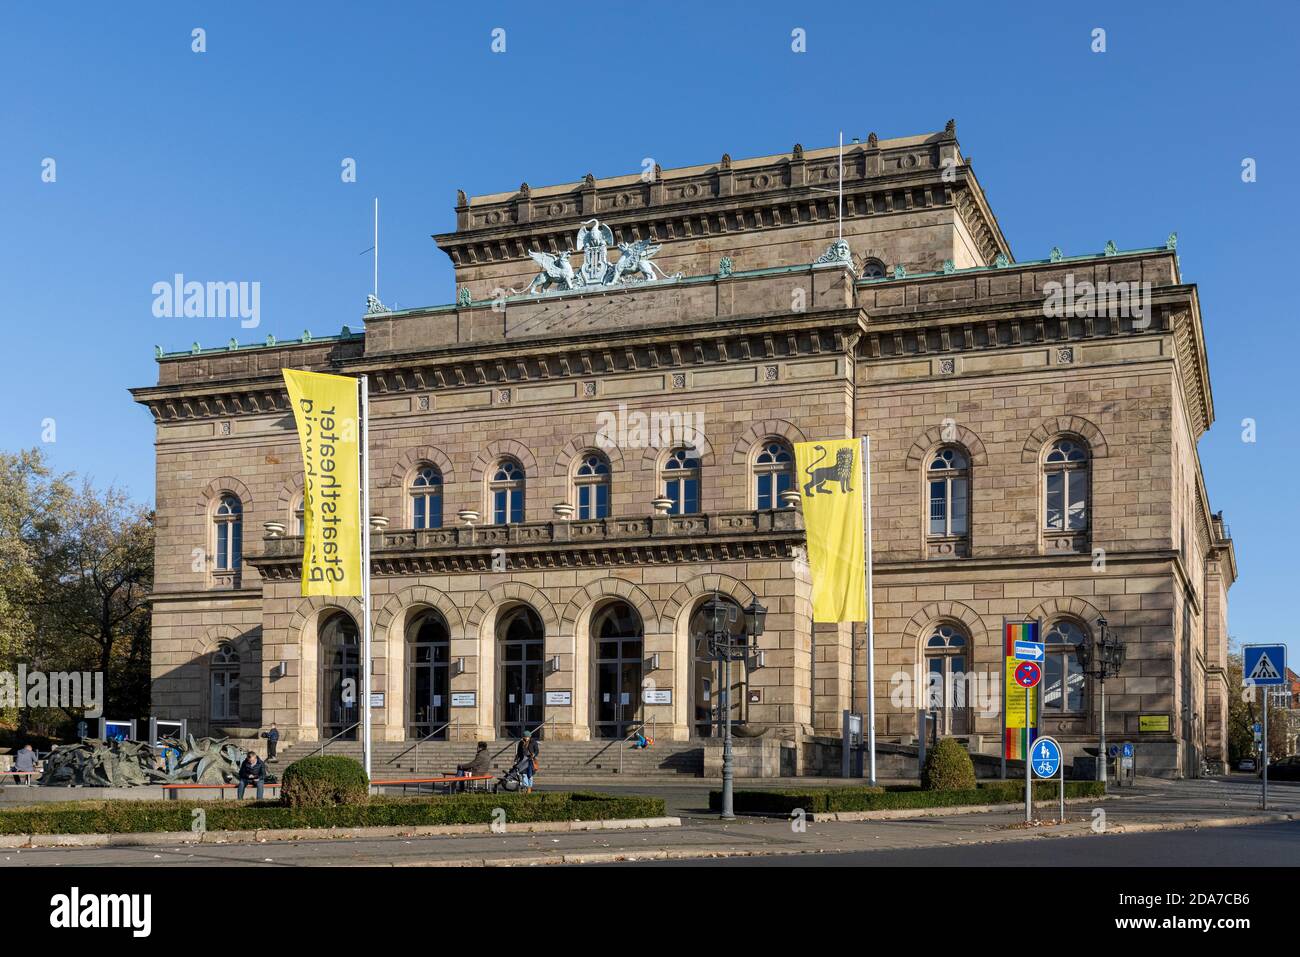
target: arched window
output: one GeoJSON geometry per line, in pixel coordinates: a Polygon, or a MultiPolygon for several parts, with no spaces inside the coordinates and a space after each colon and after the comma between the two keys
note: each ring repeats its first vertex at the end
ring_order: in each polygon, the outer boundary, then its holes
{"type": "Polygon", "coordinates": [[[861,274],[862,279],[882,278],[886,275],[884,263],[880,260],[873,257],[865,259],[861,274]]]}
{"type": "Polygon", "coordinates": [[[219,501],[213,515],[215,538],[215,569],[219,571],[236,571],[240,568],[242,557],[242,504],[239,498],[231,494],[224,494],[219,501]]]}
{"type": "Polygon", "coordinates": [[[679,448],[670,453],[661,470],[661,478],[665,497],[673,501],[668,514],[682,515],[699,513],[700,508],[700,478],[701,464],[698,452],[688,448],[679,448]]]}
{"type": "Polygon", "coordinates": [[[359,633],[355,621],[347,613],[334,613],[321,625],[319,640],[319,674],[318,697],[320,732],[322,740],[339,735],[345,740],[357,740],[356,724],[360,718],[359,703],[361,670],[359,633]]]}
{"type": "MultiPolygon", "coordinates": [[[[694,651],[694,676],[692,684],[693,730],[698,737],[721,737],[728,707],[733,725],[746,725],[749,705],[747,691],[747,664],[743,661],[731,661],[729,670],[730,690],[723,686],[724,668],[711,652],[707,638],[707,630],[711,625],[706,605],[713,595],[700,600],[690,620],[690,634],[694,651]]],[[[745,643],[745,615],[740,605],[728,596],[718,596],[729,608],[727,627],[734,643],[745,643]]]]}
{"type": "Polygon", "coordinates": [[[1052,443],[1044,460],[1044,495],[1046,528],[1057,531],[1085,530],[1088,526],[1089,468],[1089,454],[1086,447],[1076,439],[1062,438],[1052,443]]]}
{"type": "Polygon", "coordinates": [[[641,685],[644,643],[642,622],[636,611],[626,602],[616,601],[601,609],[593,618],[591,630],[594,647],[595,690],[595,718],[592,731],[596,737],[622,739],[629,733],[641,715],[641,685]]]}
{"type": "Polygon", "coordinates": [[[407,690],[408,730],[410,737],[419,740],[431,735],[440,740],[448,739],[447,724],[450,719],[450,638],[446,621],[440,613],[430,609],[416,615],[407,628],[408,676],[407,690]]]}
{"type": "Polygon", "coordinates": [[[927,478],[929,507],[928,536],[935,538],[961,537],[968,534],[969,486],[969,461],[965,452],[958,447],[944,447],[934,452],[927,470],[927,478]]]}
{"type": "Polygon", "coordinates": [[[1078,649],[1088,639],[1081,625],[1069,620],[1061,620],[1054,623],[1046,632],[1043,683],[1043,709],[1057,714],[1080,713],[1086,710],[1086,695],[1085,676],[1080,665],[1078,649]]]}
{"type": "Polygon", "coordinates": [[[493,523],[498,525],[523,522],[524,516],[525,474],[521,465],[513,459],[502,459],[491,474],[489,489],[492,506],[493,523]]]}
{"type": "Polygon", "coordinates": [[[290,517],[289,527],[291,535],[300,537],[305,534],[305,523],[304,500],[301,494],[294,498],[290,511],[290,517]]]}
{"type": "Polygon", "coordinates": [[[575,473],[574,482],[578,519],[585,520],[607,518],[610,512],[610,464],[603,454],[591,450],[582,456],[575,473]]]}
{"type": "Polygon", "coordinates": [[[519,738],[525,730],[535,734],[544,721],[544,627],[539,615],[529,606],[517,605],[501,613],[497,626],[499,669],[499,733],[505,738],[519,738]]]}
{"type": "Polygon", "coordinates": [[[239,681],[240,657],[234,646],[229,643],[222,643],[213,655],[211,667],[211,718],[215,721],[234,721],[239,719],[240,692],[239,681]]]}
{"type": "Polygon", "coordinates": [[[757,455],[754,466],[756,485],[756,507],[761,510],[781,508],[780,493],[791,490],[793,483],[793,458],[789,446],[783,442],[775,439],[769,439],[764,442],[757,455]]]}
{"type": "Polygon", "coordinates": [[[940,623],[934,628],[926,641],[924,650],[927,668],[926,707],[935,722],[940,735],[964,734],[970,732],[972,715],[968,704],[967,685],[969,642],[967,635],[952,623],[940,623]]]}
{"type": "Polygon", "coordinates": [[[415,529],[433,529],[442,527],[442,496],[443,480],[440,471],[434,466],[426,464],[420,467],[412,477],[408,492],[411,503],[411,527],[415,529]]]}

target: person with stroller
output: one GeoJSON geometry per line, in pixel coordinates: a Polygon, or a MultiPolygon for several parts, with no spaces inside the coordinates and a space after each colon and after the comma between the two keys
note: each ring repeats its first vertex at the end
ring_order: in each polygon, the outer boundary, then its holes
{"type": "Polygon", "coordinates": [[[520,769],[522,790],[526,793],[531,793],[538,764],[539,748],[536,740],[529,731],[525,730],[517,746],[516,753],[516,766],[522,765],[520,769]]]}

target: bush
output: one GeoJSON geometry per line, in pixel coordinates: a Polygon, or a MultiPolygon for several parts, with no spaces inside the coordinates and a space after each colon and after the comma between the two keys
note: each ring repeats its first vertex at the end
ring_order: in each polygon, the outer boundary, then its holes
{"type": "Polygon", "coordinates": [[[284,771],[280,795],[281,803],[288,807],[322,807],[365,804],[369,798],[369,783],[363,767],[356,760],[342,756],[318,755],[304,758],[289,765],[284,771]]]}
{"type": "Polygon", "coordinates": [[[964,747],[952,737],[939,740],[936,746],[927,752],[922,778],[922,787],[927,790],[968,790],[976,787],[976,781],[972,759],[964,747]]]}
{"type": "Polygon", "coordinates": [[[0,810],[0,834],[45,834],[128,833],[190,830],[194,808],[204,809],[207,831],[310,828],[481,824],[492,823],[495,808],[504,809],[507,823],[617,819],[665,816],[665,802],[658,798],[578,792],[539,792],[529,795],[514,793],[454,795],[430,798],[376,797],[366,804],[289,807],[277,802],[203,801],[86,801],[32,805],[12,810],[0,810]]]}
{"type": "MultiPolygon", "coordinates": [[[[1017,781],[989,781],[968,789],[956,790],[925,790],[912,786],[886,788],[863,786],[798,790],[742,790],[734,792],[733,805],[737,813],[776,814],[787,816],[797,808],[812,813],[936,808],[1023,802],[1024,784],[1017,781]]],[[[1099,781],[1066,782],[1066,798],[1104,797],[1104,787],[1099,781]]],[[[1059,794],[1059,782],[1039,782],[1034,785],[1034,799],[1040,801],[1054,800],[1059,794]]],[[[710,791],[710,808],[715,811],[721,808],[721,791],[710,791]]]]}

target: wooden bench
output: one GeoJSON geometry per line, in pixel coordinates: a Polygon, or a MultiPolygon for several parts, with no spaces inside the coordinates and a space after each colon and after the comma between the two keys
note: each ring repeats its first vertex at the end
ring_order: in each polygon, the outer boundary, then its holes
{"type": "MultiPolygon", "coordinates": [[[[191,789],[220,789],[223,793],[227,789],[238,789],[238,782],[214,784],[196,783],[164,784],[160,786],[167,794],[168,799],[175,800],[179,798],[179,791],[191,789]]],[[[279,782],[267,782],[262,786],[267,789],[281,787],[279,782]]],[[[249,782],[246,788],[256,789],[256,782],[249,782]]]]}
{"type": "Polygon", "coordinates": [[[2,772],[4,776],[25,777],[29,777],[28,786],[31,786],[31,778],[43,775],[44,770],[24,771],[11,770],[2,772]]]}
{"type": "Polygon", "coordinates": [[[489,774],[460,776],[456,775],[446,775],[431,777],[417,777],[381,780],[375,780],[371,782],[372,786],[378,787],[387,786],[402,786],[404,794],[408,785],[416,785],[418,790],[421,785],[430,784],[436,787],[442,785],[445,793],[451,793],[455,785],[465,785],[468,790],[485,790],[487,783],[495,780],[495,775],[489,774]]]}

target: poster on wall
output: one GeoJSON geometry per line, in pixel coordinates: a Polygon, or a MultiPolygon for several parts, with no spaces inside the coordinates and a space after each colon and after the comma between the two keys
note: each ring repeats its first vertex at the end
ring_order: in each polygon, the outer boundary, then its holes
{"type": "Polygon", "coordinates": [[[1030,746],[1038,733],[1039,693],[1041,685],[1028,689],[1022,687],[1015,681],[1015,671],[1022,660],[1015,655],[1016,642],[1041,643],[1039,621],[1004,620],[1004,757],[1008,759],[1024,759],[1030,746]],[[1028,713],[1026,713],[1026,697],[1028,697],[1028,713]]]}

